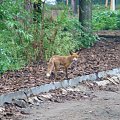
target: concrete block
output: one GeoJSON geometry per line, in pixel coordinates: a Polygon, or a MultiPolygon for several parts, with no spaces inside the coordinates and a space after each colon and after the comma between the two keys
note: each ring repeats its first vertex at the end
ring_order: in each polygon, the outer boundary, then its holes
{"type": "Polygon", "coordinates": [[[107,75],[106,71],[102,71],[104,72],[99,72],[98,74],[98,78],[106,77],[108,74],[107,75]]]}
{"type": "Polygon", "coordinates": [[[60,81],[62,89],[63,88],[65,88],[69,86],[69,80],[62,80],[64,81],[60,81]]]}
{"type": "Polygon", "coordinates": [[[80,77],[75,77],[77,78],[71,79],[69,81],[69,85],[70,87],[78,85],[80,81],[80,77]]]}
{"type": "Polygon", "coordinates": [[[55,82],[54,84],[56,89],[63,87],[62,86],[61,81],[59,82],[55,82]]]}
{"type": "Polygon", "coordinates": [[[98,75],[99,78],[103,77],[107,77],[107,75],[115,75],[119,73],[120,73],[120,68],[116,68],[111,70],[99,72],[98,75]]]}
{"type": "Polygon", "coordinates": [[[89,76],[89,80],[96,80],[97,78],[96,74],[94,73],[95,74],[90,74],[89,76]]]}
{"type": "Polygon", "coordinates": [[[86,80],[90,77],[87,75],[83,75],[82,77],[81,75],[79,79],[82,80],[86,80]]]}
{"type": "Polygon", "coordinates": [[[115,69],[107,71],[100,72],[96,74],[96,73],[88,75],[80,76],[73,79],[60,81],[60,82],[51,83],[47,84],[34,87],[30,88],[25,88],[21,89],[18,91],[7,93],[0,95],[0,105],[3,105],[5,101],[6,102],[12,102],[12,99],[17,99],[21,98],[22,99],[26,99],[26,97],[25,93],[26,93],[28,97],[32,94],[36,95],[42,92],[50,92],[48,91],[53,90],[64,87],[65,88],[71,86],[71,87],[74,86],[78,85],[79,83],[80,82],[84,80],[96,80],[98,76],[99,78],[104,77],[105,77],[109,74],[110,75],[115,75],[120,73],[120,68],[115,68],[115,69]]]}
{"type": "Polygon", "coordinates": [[[12,98],[13,99],[26,98],[26,96],[23,91],[17,91],[15,92],[7,93],[0,95],[0,105],[2,105],[6,102],[11,103],[12,102],[12,98]]]}
{"type": "Polygon", "coordinates": [[[33,87],[31,88],[32,94],[36,95],[42,92],[48,92],[50,90],[54,90],[55,89],[55,85],[52,83],[48,84],[42,85],[41,86],[33,87]]]}

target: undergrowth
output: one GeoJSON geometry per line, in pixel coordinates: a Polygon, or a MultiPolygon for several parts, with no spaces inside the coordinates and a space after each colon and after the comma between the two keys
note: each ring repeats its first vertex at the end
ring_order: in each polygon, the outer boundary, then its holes
{"type": "Polygon", "coordinates": [[[90,47],[96,40],[96,36],[92,35],[91,32],[87,33],[82,30],[82,27],[77,19],[68,15],[68,13],[69,9],[65,7],[61,10],[55,11],[60,13],[56,16],[51,15],[51,10],[50,8],[46,6],[45,9],[44,19],[44,23],[41,22],[37,23],[33,21],[33,13],[29,7],[29,9],[25,9],[25,5],[24,0],[16,0],[18,1],[8,0],[10,1],[5,1],[1,3],[0,10],[0,63],[0,73],[2,73],[8,70],[12,70],[19,69],[27,64],[28,64],[34,61],[39,61],[40,46],[41,40],[43,43],[43,52],[44,60],[48,60],[53,54],[65,55],[69,54],[70,51],[74,51],[82,47],[90,47]]]}
{"type": "Polygon", "coordinates": [[[96,5],[93,10],[93,23],[92,21],[93,26],[93,30],[119,30],[120,28],[120,11],[119,9],[114,11],[111,11],[110,8],[106,8],[102,6],[96,5]]]}

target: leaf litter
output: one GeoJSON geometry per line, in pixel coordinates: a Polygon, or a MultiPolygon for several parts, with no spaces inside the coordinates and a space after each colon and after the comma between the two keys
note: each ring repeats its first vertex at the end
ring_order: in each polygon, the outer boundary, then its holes
{"type": "MultiPolygon", "coordinates": [[[[108,70],[115,68],[120,67],[120,39],[119,37],[117,38],[107,38],[106,40],[102,40],[97,42],[93,47],[86,49],[81,50],[79,59],[76,66],[73,63],[72,67],[69,67],[68,72],[68,74],[69,78],[73,78],[77,76],[85,75],[97,72],[108,70]]],[[[47,64],[46,62],[42,62],[41,64],[40,62],[38,63],[29,65],[19,70],[15,71],[8,71],[2,75],[0,77],[0,94],[4,93],[18,90],[22,88],[27,88],[44,84],[49,83],[54,80],[51,80],[46,77],[47,64]]],[[[65,77],[65,73],[63,72],[58,71],[58,81],[66,79],[65,77]]]]}

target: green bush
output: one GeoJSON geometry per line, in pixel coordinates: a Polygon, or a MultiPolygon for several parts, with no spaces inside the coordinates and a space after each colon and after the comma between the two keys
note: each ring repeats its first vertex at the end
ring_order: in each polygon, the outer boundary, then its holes
{"type": "Polygon", "coordinates": [[[51,17],[50,13],[51,9],[45,7],[44,24],[41,22],[37,23],[33,22],[33,13],[24,9],[24,1],[19,0],[15,1],[11,0],[8,1],[4,1],[0,7],[0,60],[0,73],[4,72],[8,70],[12,70],[19,69],[27,63],[38,60],[35,58],[39,58],[40,48],[41,39],[43,41],[44,57],[46,60],[50,58],[53,54],[65,55],[69,54],[69,51],[73,51],[80,48],[81,47],[88,47],[92,45],[95,41],[96,39],[97,38],[90,33],[92,32],[88,33],[83,32],[82,27],[77,19],[68,15],[68,9],[64,8],[57,17],[57,18],[52,20],[51,17]]]}
{"type": "MultiPolygon", "coordinates": [[[[55,37],[56,38],[51,41],[53,42],[49,42],[47,38],[45,40],[45,58],[47,59],[51,57],[52,55],[57,54],[61,55],[65,55],[69,54],[69,51],[73,51],[77,49],[85,47],[89,47],[93,45],[96,40],[97,36],[92,35],[91,32],[85,32],[81,29],[83,28],[78,20],[74,17],[70,18],[68,15],[68,12],[66,8],[65,7],[63,12],[62,10],[60,14],[57,18],[57,21],[53,24],[54,23],[50,24],[49,22],[49,29],[47,24],[47,28],[45,28],[46,34],[49,39],[51,36],[51,29],[53,30],[52,32],[56,30],[57,27],[57,33],[55,37]]],[[[52,37],[54,38],[53,35],[52,37]]]]}
{"type": "Polygon", "coordinates": [[[93,14],[93,23],[92,21],[93,26],[93,30],[113,30],[120,29],[120,23],[119,25],[120,21],[120,10],[112,11],[109,10],[102,7],[104,9],[101,9],[101,7],[96,6],[96,10],[94,7],[93,14]]]}
{"type": "Polygon", "coordinates": [[[23,4],[24,4],[23,1],[19,0],[15,1],[11,0],[7,1],[3,1],[1,4],[0,9],[0,60],[0,72],[3,72],[7,70],[18,69],[22,66],[27,62],[26,57],[24,53],[26,47],[32,40],[31,28],[27,29],[26,30],[25,26],[27,27],[29,24],[29,20],[27,21],[26,19],[30,17],[31,15],[30,13],[25,10],[24,11],[23,4]]]}

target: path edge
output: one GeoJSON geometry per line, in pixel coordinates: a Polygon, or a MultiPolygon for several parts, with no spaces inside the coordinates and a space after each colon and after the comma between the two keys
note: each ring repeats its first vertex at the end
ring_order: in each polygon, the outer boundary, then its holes
{"type": "Polygon", "coordinates": [[[72,87],[78,85],[81,81],[86,80],[97,80],[99,78],[105,77],[109,75],[116,75],[120,73],[120,68],[113,68],[115,69],[100,72],[87,75],[79,76],[69,80],[65,80],[57,82],[53,83],[55,84],[52,83],[41,85],[35,87],[27,88],[23,88],[17,91],[5,93],[6,94],[1,94],[0,97],[0,106],[1,106],[6,102],[11,103],[13,99],[25,99],[31,95],[37,95],[44,92],[49,92],[50,90],[54,90],[60,88],[72,87]]]}

